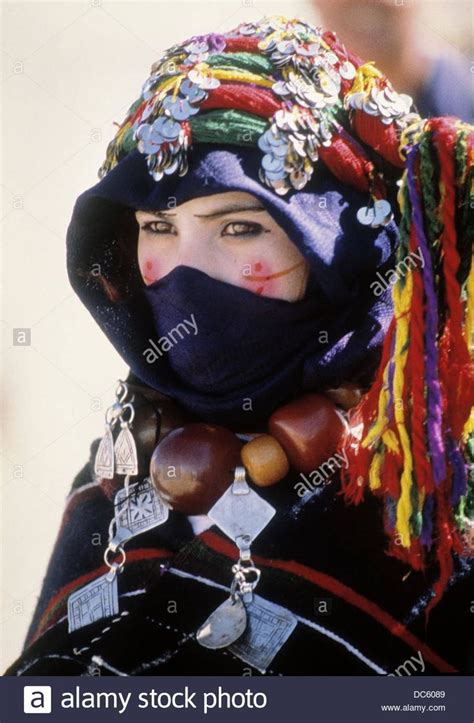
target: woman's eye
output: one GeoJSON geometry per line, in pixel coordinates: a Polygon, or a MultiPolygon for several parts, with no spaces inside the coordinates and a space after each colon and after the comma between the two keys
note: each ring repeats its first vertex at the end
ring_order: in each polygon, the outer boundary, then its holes
{"type": "Polygon", "coordinates": [[[247,222],[230,222],[224,227],[222,231],[222,235],[227,236],[256,236],[260,234],[263,229],[261,225],[257,223],[247,222]]]}
{"type": "Polygon", "coordinates": [[[173,227],[170,223],[163,221],[151,221],[143,224],[140,228],[144,231],[148,233],[159,234],[175,234],[175,231],[173,227]]]}

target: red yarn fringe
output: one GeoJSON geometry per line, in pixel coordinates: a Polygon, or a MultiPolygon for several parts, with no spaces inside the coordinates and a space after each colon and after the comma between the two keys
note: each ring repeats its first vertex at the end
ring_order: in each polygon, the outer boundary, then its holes
{"type": "Polygon", "coordinates": [[[414,571],[423,571],[425,568],[425,554],[420,542],[413,538],[409,548],[404,547],[395,540],[390,541],[386,554],[391,557],[398,559],[411,567],[414,571]]]}

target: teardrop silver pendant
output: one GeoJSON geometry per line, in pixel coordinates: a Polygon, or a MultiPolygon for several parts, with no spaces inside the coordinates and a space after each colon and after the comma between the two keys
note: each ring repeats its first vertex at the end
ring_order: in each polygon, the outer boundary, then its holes
{"type": "Polygon", "coordinates": [[[132,434],[127,424],[121,424],[122,428],[117,438],[115,445],[115,454],[116,472],[119,474],[129,475],[134,476],[138,474],[138,464],[136,444],[132,434]]]}
{"type": "Polygon", "coordinates": [[[196,634],[197,641],[204,647],[212,649],[217,649],[227,647],[241,637],[245,631],[247,624],[247,615],[245,606],[240,597],[230,597],[215,610],[198,630],[196,634]]]}
{"type": "Polygon", "coordinates": [[[114,476],[114,442],[110,425],[107,425],[105,433],[99,445],[95,460],[95,472],[96,476],[108,479],[112,479],[114,476]]]}

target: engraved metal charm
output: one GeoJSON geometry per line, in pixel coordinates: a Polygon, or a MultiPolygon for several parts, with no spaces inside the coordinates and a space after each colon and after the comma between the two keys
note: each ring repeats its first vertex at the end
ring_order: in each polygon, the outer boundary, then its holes
{"type": "Polygon", "coordinates": [[[105,417],[105,433],[98,448],[95,460],[95,472],[98,477],[112,479],[115,473],[127,475],[136,475],[138,471],[138,461],[135,441],[130,431],[130,427],[135,414],[132,404],[134,397],[127,404],[125,401],[129,392],[128,385],[120,379],[115,392],[115,402],[107,409],[105,417]],[[119,420],[121,429],[114,447],[113,430],[119,420]],[[126,415],[130,416],[126,419],[126,415]]]}
{"type": "Polygon", "coordinates": [[[95,622],[98,620],[118,614],[119,610],[117,583],[117,578],[115,574],[111,576],[109,572],[94,580],[79,590],[70,595],[68,599],[68,620],[70,633],[78,629],[95,622]]]}
{"type": "MultiPolygon", "coordinates": [[[[116,524],[114,516],[109,524],[109,541],[103,557],[105,563],[109,569],[107,573],[71,594],[68,599],[68,613],[69,633],[103,618],[118,614],[119,610],[117,579],[117,574],[122,572],[126,561],[126,553],[119,540],[113,537],[116,524]]],[[[125,490],[129,490],[129,476],[125,481],[125,490]]]]}
{"type": "Polygon", "coordinates": [[[107,424],[105,433],[98,448],[95,460],[95,474],[99,477],[108,479],[112,479],[114,475],[114,443],[110,424],[107,424]]]}
{"type": "Polygon", "coordinates": [[[144,486],[138,490],[139,484],[130,486],[129,477],[138,473],[138,460],[136,446],[130,427],[134,418],[133,395],[129,402],[125,403],[129,392],[128,385],[120,380],[115,392],[115,401],[105,412],[106,432],[99,445],[95,461],[95,472],[98,477],[113,478],[115,472],[126,476],[122,498],[118,492],[119,501],[117,510],[109,525],[109,538],[108,545],[104,553],[104,561],[110,571],[69,596],[68,601],[69,633],[103,618],[119,613],[117,576],[124,568],[126,556],[122,543],[145,529],[149,529],[167,518],[169,512],[162,509],[151,495],[145,481],[144,486]],[[114,446],[112,431],[119,420],[121,429],[114,446]],[[134,494],[134,500],[130,500],[130,488],[134,494]]]}
{"type": "Polygon", "coordinates": [[[118,474],[129,475],[138,475],[138,462],[136,446],[133,436],[129,428],[129,422],[121,421],[121,430],[115,444],[115,454],[116,470],[118,474]]]}
{"type": "Polygon", "coordinates": [[[247,619],[248,621],[246,629],[243,635],[229,646],[229,651],[264,674],[273,660],[290,636],[297,624],[297,620],[291,612],[280,606],[255,594],[251,603],[246,604],[247,619]]]}
{"type": "Polygon", "coordinates": [[[199,629],[196,635],[197,641],[205,647],[214,649],[228,646],[242,635],[246,628],[247,622],[246,603],[250,603],[253,599],[253,591],[260,579],[260,570],[255,567],[250,555],[250,550],[246,543],[246,539],[242,538],[239,561],[231,568],[234,575],[230,590],[230,598],[216,609],[199,629]]]}
{"type": "Polygon", "coordinates": [[[214,611],[196,633],[196,639],[202,646],[211,649],[220,649],[228,646],[242,636],[247,626],[247,614],[243,601],[237,596],[231,596],[214,611]]]}
{"type": "Polygon", "coordinates": [[[245,468],[237,467],[234,482],[208,512],[208,516],[217,524],[222,531],[235,541],[242,537],[246,537],[249,546],[275,515],[275,509],[250,488],[245,480],[245,468]]]}
{"type": "Polygon", "coordinates": [[[166,522],[169,516],[169,508],[164,503],[148,477],[142,481],[119,490],[115,496],[115,515],[116,531],[113,542],[116,544],[120,544],[131,538],[166,522]]]}
{"type": "Polygon", "coordinates": [[[239,559],[232,569],[234,575],[230,590],[230,597],[215,610],[197,632],[196,639],[202,646],[213,649],[227,647],[238,641],[248,628],[248,617],[247,610],[254,610],[251,606],[254,600],[253,591],[259,581],[261,572],[254,564],[251,557],[250,546],[255,537],[264,529],[275,513],[275,509],[250,489],[245,478],[245,468],[239,465],[235,470],[234,482],[215,504],[208,513],[209,517],[236,543],[239,549],[239,559]]]}

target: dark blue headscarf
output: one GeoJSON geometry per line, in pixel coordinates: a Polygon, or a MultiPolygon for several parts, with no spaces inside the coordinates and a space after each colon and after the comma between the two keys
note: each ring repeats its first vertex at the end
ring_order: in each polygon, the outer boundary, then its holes
{"type": "Polygon", "coordinates": [[[351,380],[369,384],[378,362],[381,346],[392,315],[390,289],[374,294],[374,284],[392,264],[399,234],[394,220],[379,229],[361,225],[356,216],[358,209],[367,204],[366,196],[342,184],[320,166],[303,191],[292,191],[283,198],[261,184],[258,175],[260,155],[257,149],[200,144],[193,153],[190,168],[185,177],[167,176],[157,183],[149,173],[144,155],[135,149],[99,182],[78,197],[67,233],[67,262],[70,281],[77,294],[133,372],[143,383],[171,397],[201,418],[218,423],[239,426],[266,419],[273,409],[293,396],[306,390],[323,390],[351,380]],[[298,303],[266,298],[185,267],[179,267],[148,288],[142,283],[136,259],[137,225],[126,248],[119,242],[127,209],[162,210],[194,198],[230,191],[242,191],[255,195],[310,263],[310,277],[305,298],[298,303]],[[194,311],[201,313],[202,333],[193,356],[192,335],[151,364],[144,353],[150,343],[194,311]],[[218,365],[203,371],[203,359],[212,358],[234,363],[228,375],[218,365]],[[246,330],[255,318],[260,318],[258,334],[245,345],[246,330]],[[227,339],[225,310],[235,318],[227,339]],[[127,276],[127,282],[118,297],[112,292],[127,276]],[[243,399],[252,399],[250,418],[248,406],[243,412],[243,399]]]}

